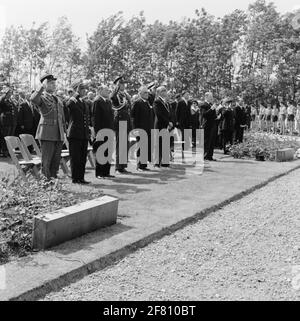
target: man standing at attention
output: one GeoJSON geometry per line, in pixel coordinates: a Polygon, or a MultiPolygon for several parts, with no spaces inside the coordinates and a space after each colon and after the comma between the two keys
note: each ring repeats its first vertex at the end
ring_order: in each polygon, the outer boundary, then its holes
{"type": "MultiPolygon", "coordinates": [[[[99,89],[99,95],[95,99],[93,104],[92,113],[94,130],[96,138],[99,131],[106,129],[114,130],[114,114],[110,97],[110,91],[109,87],[105,85],[101,85],[99,89]]],[[[107,164],[99,164],[96,157],[96,177],[99,179],[114,178],[114,176],[110,174],[111,164],[112,159],[108,159],[107,164]]],[[[109,143],[109,137],[103,137],[105,138],[101,141],[96,140],[93,145],[93,150],[96,155],[98,148],[107,142],[109,143]]],[[[111,158],[108,150],[104,152],[104,157],[111,158]]]]}
{"type": "Polygon", "coordinates": [[[214,103],[214,98],[212,92],[206,92],[205,95],[205,102],[200,106],[201,114],[202,122],[201,120],[201,125],[204,129],[204,159],[210,161],[216,161],[213,158],[214,148],[216,139],[217,131],[217,126],[216,121],[217,117],[216,110],[216,105],[212,103],[214,103]]]}
{"type": "MultiPolygon", "coordinates": [[[[174,124],[172,122],[171,114],[169,105],[167,101],[168,97],[168,93],[166,87],[162,86],[157,89],[157,98],[155,99],[153,109],[154,109],[155,117],[154,129],[160,130],[166,129],[170,132],[174,128],[174,124]]],[[[158,152],[155,167],[168,167],[170,166],[169,162],[164,162],[163,157],[163,152],[166,154],[166,151],[163,150],[163,140],[161,135],[157,136],[158,152]]],[[[168,150],[167,154],[170,154],[168,150]]]]}
{"type": "MultiPolygon", "coordinates": [[[[132,112],[131,113],[133,121],[133,126],[136,131],[137,129],[137,135],[138,135],[138,131],[140,129],[144,130],[147,134],[148,138],[148,161],[150,162],[152,161],[151,142],[152,116],[152,112],[150,104],[148,100],[149,96],[148,88],[146,86],[142,86],[139,90],[139,97],[133,104],[132,112]]],[[[147,164],[140,161],[138,161],[137,170],[148,171],[147,164]]],[[[140,154],[140,149],[137,152],[137,157],[139,160],[140,154]]],[[[140,141],[140,137],[137,136],[137,143],[140,141]]]]}
{"type": "Polygon", "coordinates": [[[42,84],[39,90],[33,93],[31,97],[32,103],[38,106],[41,116],[41,118],[37,129],[36,138],[41,141],[42,161],[42,174],[48,179],[57,178],[57,175],[61,158],[61,152],[64,140],[65,128],[63,104],[62,102],[54,93],[56,89],[56,78],[51,74],[45,74],[40,80],[42,84]]]}
{"type": "Polygon", "coordinates": [[[122,174],[126,174],[129,172],[126,170],[127,166],[128,158],[128,147],[129,149],[128,135],[131,129],[131,120],[130,116],[131,112],[131,99],[125,90],[125,79],[121,76],[116,78],[114,82],[115,88],[111,96],[111,99],[114,112],[114,119],[116,135],[116,172],[122,174]],[[120,122],[127,122],[127,138],[125,138],[125,142],[127,139],[127,147],[125,151],[122,148],[122,141],[120,145],[120,137],[119,126],[120,122]],[[121,152],[126,152],[126,163],[121,163],[120,156],[121,152]]]}
{"type": "Polygon", "coordinates": [[[87,104],[83,99],[84,95],[85,97],[86,88],[82,81],[73,82],[72,87],[75,93],[74,96],[69,99],[67,105],[69,112],[69,125],[67,135],[69,143],[70,158],[71,164],[72,180],[74,184],[89,184],[89,182],[85,181],[84,177],[87,158],[89,134],[90,111],[87,104]]]}

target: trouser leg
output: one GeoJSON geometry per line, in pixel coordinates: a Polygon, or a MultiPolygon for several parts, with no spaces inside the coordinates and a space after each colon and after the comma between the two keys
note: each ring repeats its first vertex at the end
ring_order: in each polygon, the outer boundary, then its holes
{"type": "MultiPolygon", "coordinates": [[[[123,169],[127,168],[127,163],[125,164],[120,164],[120,153],[121,148],[119,140],[119,132],[117,129],[116,134],[116,170],[125,170],[123,169]]],[[[126,154],[127,152],[126,159],[128,162],[128,148],[129,144],[128,139],[128,135],[127,138],[127,149],[126,154]]]]}
{"type": "Polygon", "coordinates": [[[56,141],[54,147],[53,156],[52,161],[50,167],[50,171],[51,177],[56,178],[58,173],[61,159],[61,154],[63,143],[62,141],[56,141]]]}
{"type": "Polygon", "coordinates": [[[11,126],[4,126],[2,130],[3,137],[2,138],[2,150],[4,154],[8,154],[8,151],[5,139],[3,139],[7,136],[13,136],[12,131],[13,133],[13,127],[11,126]]]}
{"type": "Polygon", "coordinates": [[[81,166],[80,171],[80,179],[83,180],[84,180],[86,166],[88,151],[88,140],[82,140],[81,145],[81,158],[80,162],[81,166]]]}
{"type": "MultiPolygon", "coordinates": [[[[98,163],[97,158],[96,156],[96,167],[95,171],[96,177],[104,177],[109,175],[110,173],[111,163],[110,165],[111,160],[108,160],[108,162],[104,164],[102,164],[98,163]]],[[[108,141],[108,137],[105,137],[103,141],[99,141],[95,142],[93,148],[95,154],[99,148],[108,141]]],[[[105,150],[103,156],[107,158],[108,156],[108,150],[105,150]]]]}
{"type": "Polygon", "coordinates": [[[81,150],[81,144],[80,140],[70,138],[69,141],[70,162],[71,166],[71,170],[72,180],[77,180],[77,181],[81,179],[80,177],[81,165],[80,160],[81,162],[81,154],[80,156],[81,150]]]}
{"type": "Polygon", "coordinates": [[[209,158],[213,158],[215,143],[217,133],[217,129],[215,125],[211,125],[213,126],[211,127],[209,133],[208,148],[208,152],[207,157],[209,158]]]}
{"type": "Polygon", "coordinates": [[[48,179],[52,178],[51,177],[51,173],[50,168],[53,157],[53,156],[55,149],[55,142],[50,141],[46,141],[42,140],[41,143],[42,163],[42,174],[48,179]]]}

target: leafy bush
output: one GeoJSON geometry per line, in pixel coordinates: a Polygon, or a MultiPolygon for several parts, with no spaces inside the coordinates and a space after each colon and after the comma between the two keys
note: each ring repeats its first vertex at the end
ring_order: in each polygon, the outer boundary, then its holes
{"type": "Polygon", "coordinates": [[[276,151],[280,149],[289,148],[294,148],[295,152],[300,148],[300,142],[296,138],[292,138],[278,136],[270,134],[258,133],[250,133],[245,134],[245,138],[243,143],[234,145],[230,147],[230,155],[236,158],[253,158],[258,159],[263,158],[268,161],[275,161],[276,155],[276,151]]]}
{"type": "Polygon", "coordinates": [[[20,178],[16,178],[12,183],[7,176],[0,178],[0,264],[8,261],[11,257],[18,256],[23,256],[33,251],[31,246],[33,227],[33,217],[40,214],[52,212],[61,208],[68,207],[90,199],[96,198],[101,196],[102,192],[96,189],[85,188],[78,192],[72,190],[72,186],[65,182],[58,180],[47,181],[46,179],[37,180],[33,179],[26,183],[20,178]]]}

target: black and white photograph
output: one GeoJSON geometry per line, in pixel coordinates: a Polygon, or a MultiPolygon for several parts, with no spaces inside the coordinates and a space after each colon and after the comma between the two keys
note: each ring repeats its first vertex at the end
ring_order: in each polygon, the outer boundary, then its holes
{"type": "Polygon", "coordinates": [[[97,311],[94,317],[84,314],[86,320],[137,319],[199,319],[202,315],[201,304],[212,302],[300,301],[300,0],[108,0],[50,0],[0,0],[0,299],[0,306],[9,301],[35,301],[44,302],[71,301],[76,303],[93,302],[97,311]]]}

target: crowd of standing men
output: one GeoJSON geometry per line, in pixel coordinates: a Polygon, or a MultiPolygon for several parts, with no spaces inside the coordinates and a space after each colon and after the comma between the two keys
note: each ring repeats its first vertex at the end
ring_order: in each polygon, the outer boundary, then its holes
{"type": "MultiPolygon", "coordinates": [[[[213,154],[216,147],[223,149],[224,153],[228,153],[228,146],[243,141],[244,130],[251,127],[251,107],[245,105],[243,99],[234,100],[228,97],[218,102],[210,91],[206,93],[201,102],[192,98],[188,90],[175,95],[164,86],[159,86],[155,83],[140,87],[138,94],[132,97],[126,92],[126,80],[122,77],[118,77],[115,81],[112,89],[107,85],[101,85],[97,88],[97,92],[88,91],[88,86],[81,80],[74,82],[66,92],[56,90],[56,78],[51,74],[46,74],[40,79],[41,85],[39,89],[26,96],[21,92],[13,93],[12,89],[8,87],[4,88],[0,100],[0,148],[1,156],[8,157],[6,145],[4,140],[4,136],[17,136],[21,134],[29,134],[34,135],[40,146],[42,154],[42,173],[48,178],[56,178],[58,172],[63,145],[68,143],[73,183],[88,184],[84,177],[89,142],[96,154],[99,147],[108,142],[108,136],[102,140],[96,140],[97,133],[103,129],[110,129],[114,131],[116,136],[116,172],[123,174],[128,173],[126,163],[120,161],[121,150],[128,147],[119,146],[119,121],[127,122],[128,135],[131,130],[136,130],[136,139],[139,140],[138,130],[143,129],[148,135],[148,161],[138,161],[137,170],[148,171],[148,162],[152,162],[155,167],[167,167],[171,165],[162,159],[163,146],[162,137],[158,138],[159,152],[156,158],[153,162],[151,129],[161,130],[165,129],[171,132],[176,128],[182,132],[182,142],[187,140],[184,136],[184,129],[192,129],[192,136],[191,147],[196,147],[196,129],[204,128],[204,158],[208,161],[215,161],[213,154]]],[[[100,179],[113,177],[110,172],[111,160],[104,164],[96,163],[96,177],[100,179]]],[[[171,137],[171,151],[174,146],[174,141],[171,137]]],[[[127,146],[130,146],[127,135],[127,146]]]]}

